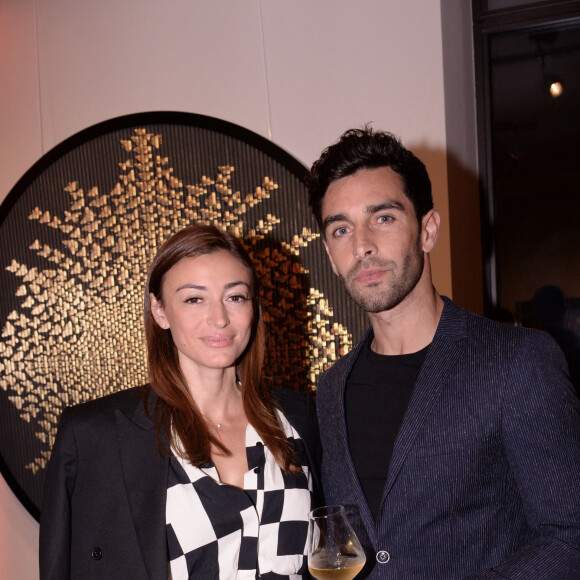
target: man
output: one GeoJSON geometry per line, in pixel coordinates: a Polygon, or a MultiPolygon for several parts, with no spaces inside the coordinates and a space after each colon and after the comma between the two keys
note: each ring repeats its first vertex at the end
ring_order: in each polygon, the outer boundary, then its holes
{"type": "Polygon", "coordinates": [[[366,553],[367,563],[359,578],[410,580],[498,579],[529,580],[578,580],[580,576],[580,406],[569,381],[563,354],[547,333],[502,325],[468,313],[437,293],[432,284],[429,254],[436,244],[441,217],[433,207],[430,181],[424,165],[393,136],[367,128],[348,131],[315,162],[309,176],[310,204],[320,227],[333,270],[339,276],[352,299],[367,312],[372,327],[354,350],[340,359],[321,378],[316,396],[323,449],[323,486],[328,504],[343,504],[366,553]]]}

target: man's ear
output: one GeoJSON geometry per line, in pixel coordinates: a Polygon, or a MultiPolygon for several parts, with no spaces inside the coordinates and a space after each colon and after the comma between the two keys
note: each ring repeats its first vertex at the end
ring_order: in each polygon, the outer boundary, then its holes
{"type": "Polygon", "coordinates": [[[438,238],[440,223],[440,215],[438,211],[434,209],[432,209],[424,215],[421,221],[422,226],[421,233],[421,240],[422,248],[425,253],[430,253],[435,246],[438,238]]]}
{"type": "Polygon", "coordinates": [[[151,313],[153,317],[156,322],[160,327],[165,329],[169,328],[169,323],[166,317],[164,309],[162,302],[155,297],[153,293],[149,293],[151,308],[151,313]]]}
{"type": "Polygon", "coordinates": [[[337,276],[339,275],[329,250],[326,240],[323,240],[323,243],[330,262],[333,271],[337,276]]]}

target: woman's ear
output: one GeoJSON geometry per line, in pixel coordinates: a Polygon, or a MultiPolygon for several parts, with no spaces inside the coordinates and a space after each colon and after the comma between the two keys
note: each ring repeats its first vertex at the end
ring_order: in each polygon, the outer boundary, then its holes
{"type": "Polygon", "coordinates": [[[151,313],[156,322],[161,328],[165,329],[169,328],[169,323],[167,319],[165,314],[164,309],[162,302],[155,297],[153,293],[149,293],[151,313]]]}

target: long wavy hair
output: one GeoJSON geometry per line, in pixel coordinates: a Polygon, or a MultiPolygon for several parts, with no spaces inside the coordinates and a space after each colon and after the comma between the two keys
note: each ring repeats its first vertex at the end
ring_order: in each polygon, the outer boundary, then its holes
{"type": "Polygon", "coordinates": [[[152,414],[157,436],[157,447],[162,454],[169,455],[172,451],[197,466],[209,462],[212,445],[226,455],[230,455],[229,451],[209,430],[189,389],[179,364],[178,353],[170,331],[162,329],[154,320],[151,309],[150,293],[163,304],[163,283],[165,274],[175,265],[183,259],[225,250],[246,267],[251,275],[251,295],[253,307],[252,331],[249,343],[237,362],[237,375],[240,381],[243,405],[247,419],[260,436],[282,469],[287,472],[299,472],[300,468],[296,464],[293,449],[287,438],[279,421],[269,389],[265,384],[263,373],[265,341],[264,325],[260,315],[259,286],[255,269],[251,259],[241,242],[232,234],[207,225],[192,225],[178,232],[163,243],[149,268],[144,300],[144,313],[149,382],[148,389],[159,395],[152,414]]]}

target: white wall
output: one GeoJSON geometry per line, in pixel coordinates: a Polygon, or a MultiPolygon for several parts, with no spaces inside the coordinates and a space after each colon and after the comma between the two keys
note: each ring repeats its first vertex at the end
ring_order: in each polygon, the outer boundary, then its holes
{"type": "MultiPolygon", "coordinates": [[[[434,258],[434,281],[440,291],[451,296],[444,86],[441,11],[442,0],[292,0],[99,0],[0,0],[0,200],[4,198],[26,170],[53,146],[82,129],[112,117],[150,110],[177,110],[215,116],[241,125],[270,139],[308,165],[346,129],[372,120],[376,127],[393,131],[424,160],[432,176],[436,205],[443,215],[443,231],[434,258]]],[[[36,579],[38,525],[19,504],[4,481],[0,479],[0,578],[36,579]]]]}

